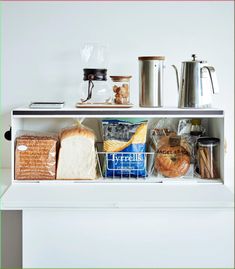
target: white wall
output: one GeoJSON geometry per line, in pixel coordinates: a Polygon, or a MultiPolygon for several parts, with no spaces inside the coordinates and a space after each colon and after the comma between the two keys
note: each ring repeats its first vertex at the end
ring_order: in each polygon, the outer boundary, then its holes
{"type": "MultiPolygon", "coordinates": [[[[132,102],[138,105],[138,55],[165,55],[167,60],[166,64],[164,97],[165,95],[165,106],[177,106],[177,95],[175,73],[170,65],[173,63],[179,66],[181,61],[189,59],[192,53],[197,53],[201,59],[206,60],[216,68],[221,90],[221,94],[213,98],[214,106],[225,110],[226,120],[225,124],[228,147],[227,160],[233,160],[233,109],[234,91],[233,70],[234,49],[233,2],[183,2],[120,2],[6,2],[2,4],[2,79],[1,83],[2,95],[3,131],[7,130],[10,123],[10,110],[15,107],[21,106],[35,100],[67,100],[72,92],[75,96],[82,78],[82,68],[80,60],[79,49],[84,42],[99,42],[109,44],[110,49],[109,68],[109,74],[133,74],[132,85],[132,102]]],[[[3,167],[10,167],[10,143],[3,140],[3,167]]],[[[228,170],[233,171],[233,162],[229,163],[228,170]]],[[[230,185],[234,181],[231,177],[230,185]]]]}

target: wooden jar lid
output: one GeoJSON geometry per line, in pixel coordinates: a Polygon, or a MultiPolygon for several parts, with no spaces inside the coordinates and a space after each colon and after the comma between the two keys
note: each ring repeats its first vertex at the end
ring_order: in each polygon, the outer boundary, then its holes
{"type": "Polygon", "coordinates": [[[128,82],[132,76],[110,76],[110,78],[111,78],[113,82],[128,82]]]}
{"type": "Polygon", "coordinates": [[[137,60],[165,60],[165,56],[141,56],[137,58],[139,59],[137,60]]]}

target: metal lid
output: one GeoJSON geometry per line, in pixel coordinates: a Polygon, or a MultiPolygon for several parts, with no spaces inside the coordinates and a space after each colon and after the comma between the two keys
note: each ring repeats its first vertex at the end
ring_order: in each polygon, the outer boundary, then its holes
{"type": "Polygon", "coordinates": [[[199,146],[214,146],[219,144],[220,140],[219,138],[209,137],[200,137],[202,138],[198,138],[197,143],[198,141],[199,146]]]}
{"type": "Polygon", "coordinates": [[[165,60],[165,56],[141,56],[137,58],[139,59],[137,60],[165,60]]]}
{"type": "Polygon", "coordinates": [[[110,76],[110,78],[111,78],[113,82],[128,82],[132,76],[110,76]]]}
{"type": "Polygon", "coordinates": [[[197,60],[197,55],[196,54],[192,54],[191,58],[192,56],[192,60],[190,61],[183,61],[183,63],[207,63],[207,61],[201,60],[197,60]]]}

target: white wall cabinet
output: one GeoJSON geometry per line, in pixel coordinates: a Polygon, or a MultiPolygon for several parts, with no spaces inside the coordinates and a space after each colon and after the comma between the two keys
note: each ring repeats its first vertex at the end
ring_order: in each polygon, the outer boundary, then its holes
{"type": "Polygon", "coordinates": [[[63,127],[70,125],[74,118],[85,118],[84,124],[94,129],[99,140],[101,138],[98,125],[99,119],[107,117],[141,117],[148,118],[151,123],[163,117],[180,118],[201,118],[206,125],[209,135],[219,137],[221,142],[220,153],[220,178],[215,180],[202,180],[197,178],[169,180],[160,182],[148,180],[136,181],[108,180],[83,181],[43,180],[36,181],[14,180],[14,170],[5,172],[4,177],[6,181],[1,202],[3,210],[23,210],[23,267],[34,268],[82,268],[143,267],[155,268],[186,267],[233,267],[233,195],[226,185],[229,178],[229,172],[226,168],[226,154],[224,150],[224,111],[209,109],[205,110],[153,109],[104,110],[66,109],[58,110],[43,110],[15,109],[12,113],[12,167],[14,167],[14,142],[19,130],[50,131],[58,131],[63,127]]]}

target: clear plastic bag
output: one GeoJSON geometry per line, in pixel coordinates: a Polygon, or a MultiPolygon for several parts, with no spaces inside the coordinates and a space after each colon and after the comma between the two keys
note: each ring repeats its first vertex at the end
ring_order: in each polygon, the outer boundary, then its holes
{"type": "Polygon", "coordinates": [[[94,132],[90,129],[81,124],[81,120],[77,120],[75,124],[71,127],[65,128],[61,131],[60,136],[60,147],[58,160],[57,173],[57,179],[74,180],[91,180],[97,178],[97,170],[96,172],[97,164],[97,155],[95,147],[95,140],[96,138],[94,132]]]}
{"type": "Polygon", "coordinates": [[[162,142],[157,149],[154,167],[155,167],[155,171],[160,175],[161,175],[165,177],[173,178],[177,177],[177,178],[185,176],[189,170],[190,166],[190,153],[183,145],[182,147],[181,137],[179,136],[171,136],[166,140],[162,141],[162,142]]]}
{"type": "Polygon", "coordinates": [[[55,179],[56,175],[56,163],[58,143],[58,139],[57,135],[50,133],[44,133],[28,131],[20,131],[17,136],[15,143],[15,179],[20,180],[51,180],[55,179]]]}
{"type": "Polygon", "coordinates": [[[187,140],[183,135],[177,135],[178,127],[178,119],[161,119],[151,131],[151,137],[153,148],[156,153],[154,161],[154,165],[155,173],[160,177],[174,178],[178,178],[186,176],[189,176],[189,172],[193,169],[190,169],[191,152],[191,147],[187,140]]]}
{"type": "Polygon", "coordinates": [[[156,151],[159,146],[163,143],[163,144],[167,143],[170,136],[174,136],[177,135],[177,131],[178,121],[174,119],[166,118],[162,118],[164,119],[160,119],[156,125],[150,131],[151,144],[154,151],[156,151]]]}

